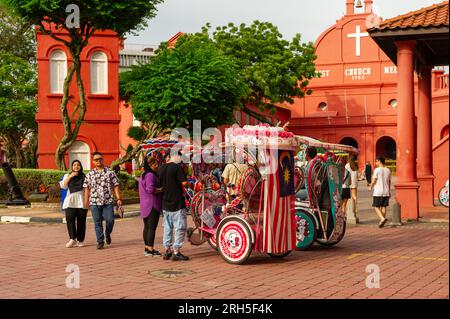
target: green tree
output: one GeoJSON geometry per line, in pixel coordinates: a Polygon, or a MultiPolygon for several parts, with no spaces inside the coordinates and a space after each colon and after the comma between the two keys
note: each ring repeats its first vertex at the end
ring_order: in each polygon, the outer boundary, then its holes
{"type": "MultiPolygon", "coordinates": [[[[36,78],[36,73],[34,67],[27,61],[10,53],[0,52],[0,138],[5,142],[7,159],[18,168],[24,167],[25,158],[25,151],[22,146],[25,140],[32,140],[37,130],[37,125],[35,119],[35,114],[37,110],[36,95],[37,91],[36,78]]],[[[28,164],[33,166],[32,159],[28,159],[28,164]]]]}
{"type": "Polygon", "coordinates": [[[0,137],[3,141],[9,163],[18,167],[36,167],[37,153],[37,127],[34,119],[36,111],[36,91],[37,84],[35,78],[37,72],[36,63],[36,45],[34,28],[29,23],[18,17],[9,15],[4,7],[0,6],[0,54],[2,63],[0,67],[0,82],[2,86],[0,96],[2,102],[0,106],[0,114],[5,115],[0,121],[0,137]],[[21,84],[17,81],[25,81],[21,84]]]}
{"type": "Polygon", "coordinates": [[[183,35],[173,49],[169,49],[166,44],[162,44],[155,57],[147,64],[134,67],[132,71],[121,74],[120,84],[122,96],[126,98],[133,106],[133,113],[138,120],[145,123],[154,123],[159,126],[169,129],[181,127],[191,130],[194,119],[201,120],[203,127],[214,127],[232,122],[233,110],[238,103],[244,92],[243,85],[239,78],[239,73],[236,63],[230,58],[226,56],[206,37],[183,35]]]}
{"type": "Polygon", "coordinates": [[[215,127],[233,122],[233,111],[245,92],[245,84],[240,80],[238,66],[234,61],[215,46],[211,39],[203,35],[183,35],[177,42],[173,49],[169,49],[166,43],[161,44],[156,56],[151,58],[148,64],[134,66],[132,70],[121,74],[120,83],[121,96],[132,104],[135,117],[142,123],[143,128],[132,128],[128,134],[140,142],[131,155],[136,154],[142,141],[150,137],[148,127],[170,129],[180,127],[192,130],[193,120],[201,120],[202,128],[215,127]]]}
{"type": "MultiPolygon", "coordinates": [[[[232,23],[218,28],[212,33],[212,37],[217,46],[227,55],[234,58],[239,67],[240,73],[248,89],[240,104],[243,111],[264,122],[265,118],[250,110],[247,105],[251,104],[263,111],[267,110],[275,112],[275,104],[287,102],[292,104],[295,97],[303,97],[307,94],[312,94],[311,90],[307,88],[310,79],[318,76],[315,69],[315,49],[312,43],[301,43],[301,34],[296,34],[292,41],[288,41],[283,38],[277,27],[269,22],[254,21],[250,26],[243,24],[236,26],[232,23]]],[[[208,34],[210,27],[208,23],[202,30],[202,34],[208,34]]]]}
{"type": "Polygon", "coordinates": [[[79,9],[79,17],[73,16],[77,13],[73,9],[74,0],[0,0],[0,3],[27,22],[38,26],[40,32],[49,36],[61,43],[68,49],[72,62],[68,70],[64,85],[60,109],[62,116],[62,121],[65,133],[58,146],[55,156],[56,163],[59,169],[66,170],[66,164],[64,158],[66,152],[75,141],[86,112],[86,104],[83,80],[81,76],[81,63],[80,56],[82,51],[88,44],[90,38],[96,31],[105,30],[111,30],[117,32],[120,37],[133,30],[139,30],[146,26],[148,20],[156,15],[156,5],[164,0],[129,0],[125,1],[103,0],[86,0],[76,3],[79,9]],[[78,90],[79,100],[72,115],[68,114],[69,90],[74,74],[78,90]],[[50,25],[63,30],[67,33],[67,39],[53,33],[50,25]]]}
{"type": "Polygon", "coordinates": [[[25,21],[19,17],[8,14],[4,7],[0,6],[0,52],[8,52],[24,59],[34,64],[36,59],[36,50],[35,31],[29,22],[25,21]]]}

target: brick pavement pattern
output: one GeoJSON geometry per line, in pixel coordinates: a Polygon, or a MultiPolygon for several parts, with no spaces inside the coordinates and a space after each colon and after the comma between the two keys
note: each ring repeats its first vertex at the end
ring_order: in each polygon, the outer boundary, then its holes
{"type": "MultiPolygon", "coordinates": [[[[275,259],[265,255],[253,253],[246,265],[229,265],[206,243],[201,246],[184,245],[183,252],[192,258],[187,262],[164,261],[161,257],[143,257],[142,222],[139,218],[117,220],[112,237],[113,243],[102,250],[96,250],[95,243],[94,224],[88,223],[85,247],[65,248],[67,237],[66,224],[0,224],[0,298],[174,298],[178,299],[201,298],[287,298],[292,299],[321,298],[449,298],[449,263],[448,226],[436,227],[407,227],[378,229],[374,226],[364,226],[348,227],[346,236],[336,247],[325,247],[315,244],[310,251],[293,253],[284,259],[275,259]],[[66,288],[66,266],[74,263],[80,268],[80,289],[66,288]],[[366,288],[366,279],[370,274],[365,268],[374,263],[380,268],[380,288],[366,288]],[[163,278],[153,275],[162,270],[186,270],[192,272],[182,277],[163,278]]],[[[155,247],[160,249],[162,240],[162,223],[159,223],[155,247]]]]}

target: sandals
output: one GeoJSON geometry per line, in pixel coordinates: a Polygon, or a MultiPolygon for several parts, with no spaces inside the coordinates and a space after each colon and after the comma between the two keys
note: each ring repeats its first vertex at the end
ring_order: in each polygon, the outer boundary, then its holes
{"type": "Polygon", "coordinates": [[[387,218],[383,218],[385,219],[383,220],[379,223],[379,228],[385,227],[384,226],[387,221],[387,218]]]}

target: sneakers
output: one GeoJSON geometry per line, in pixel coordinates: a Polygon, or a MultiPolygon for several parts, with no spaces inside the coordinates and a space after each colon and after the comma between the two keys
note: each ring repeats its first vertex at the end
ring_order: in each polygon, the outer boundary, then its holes
{"type": "Polygon", "coordinates": [[[78,242],[77,246],[80,247],[84,247],[85,246],[84,242],[78,242]]]}
{"type": "Polygon", "coordinates": [[[66,243],[65,247],[66,245],[66,248],[70,248],[76,245],[77,243],[77,241],[73,239],[71,239],[66,243]]]}
{"type": "Polygon", "coordinates": [[[104,247],[104,242],[101,242],[97,244],[97,249],[103,249],[104,247]]]}
{"type": "Polygon", "coordinates": [[[169,260],[172,256],[173,255],[172,251],[167,250],[163,256],[163,260],[169,260]]]}
{"type": "Polygon", "coordinates": [[[176,254],[174,253],[171,258],[172,261],[185,261],[189,260],[189,257],[185,256],[180,252],[179,252],[176,254]]]}
{"type": "Polygon", "coordinates": [[[154,250],[147,250],[147,248],[144,252],[144,256],[158,257],[162,256],[160,252],[156,250],[152,249],[154,250]]]}
{"type": "Polygon", "coordinates": [[[111,236],[106,236],[106,242],[109,246],[111,243],[111,236]]]}

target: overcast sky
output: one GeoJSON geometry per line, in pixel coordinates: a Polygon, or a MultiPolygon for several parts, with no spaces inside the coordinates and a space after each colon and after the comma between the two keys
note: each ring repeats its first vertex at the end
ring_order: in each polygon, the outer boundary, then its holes
{"type": "MultiPolygon", "coordinates": [[[[198,32],[206,22],[210,22],[213,27],[225,25],[229,22],[239,24],[243,22],[248,24],[257,19],[261,21],[268,21],[277,26],[285,39],[291,39],[297,33],[301,33],[303,41],[310,41],[314,42],[319,35],[345,14],[345,0],[165,0],[163,4],[159,5],[157,16],[149,22],[148,28],[137,36],[128,36],[125,43],[157,45],[161,42],[167,40],[180,31],[187,33],[198,32]]],[[[434,4],[442,2],[441,0],[374,0],[375,12],[379,13],[384,19],[389,18],[434,4]]]]}

